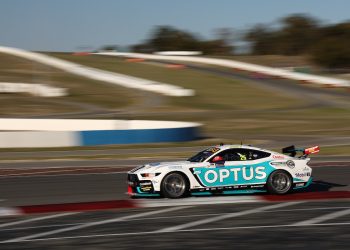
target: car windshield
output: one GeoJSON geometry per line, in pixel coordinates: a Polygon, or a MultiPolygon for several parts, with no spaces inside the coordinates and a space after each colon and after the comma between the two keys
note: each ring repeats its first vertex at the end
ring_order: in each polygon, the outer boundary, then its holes
{"type": "Polygon", "coordinates": [[[219,151],[221,149],[214,147],[212,147],[200,152],[193,156],[188,159],[187,161],[194,162],[202,162],[204,161],[215,153],[219,151]]]}

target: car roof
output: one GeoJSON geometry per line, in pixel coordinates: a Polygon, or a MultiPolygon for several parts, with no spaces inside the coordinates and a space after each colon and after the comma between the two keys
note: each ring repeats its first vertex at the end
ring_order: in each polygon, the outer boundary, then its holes
{"type": "Polygon", "coordinates": [[[257,150],[273,153],[277,153],[266,149],[258,148],[260,147],[255,147],[248,145],[232,144],[226,144],[224,145],[217,145],[214,147],[219,148],[220,148],[220,151],[223,150],[234,148],[235,148],[252,149],[257,150]]]}

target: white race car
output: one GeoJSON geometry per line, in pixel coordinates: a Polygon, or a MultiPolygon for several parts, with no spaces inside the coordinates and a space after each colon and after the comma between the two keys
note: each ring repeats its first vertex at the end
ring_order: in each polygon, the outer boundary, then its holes
{"type": "Polygon", "coordinates": [[[242,145],[220,145],[211,147],[204,150],[184,161],[164,162],[147,164],[136,168],[128,172],[128,194],[133,197],[157,196],[161,196],[169,198],[179,198],[189,195],[232,194],[236,194],[260,192],[267,192],[277,194],[285,194],[294,189],[305,188],[312,182],[312,169],[307,165],[310,160],[308,154],[320,152],[318,146],[305,149],[296,149],[293,145],[282,150],[283,154],[255,147],[242,145]],[[296,152],[302,152],[302,156],[296,157],[296,152]]]}

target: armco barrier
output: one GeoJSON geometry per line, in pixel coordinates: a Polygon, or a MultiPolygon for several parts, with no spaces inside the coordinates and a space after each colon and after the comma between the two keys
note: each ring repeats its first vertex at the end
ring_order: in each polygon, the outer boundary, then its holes
{"type": "Polygon", "coordinates": [[[9,119],[5,118],[0,120],[0,148],[33,147],[58,147],[87,146],[117,144],[149,143],[166,142],[177,142],[195,140],[199,135],[199,128],[200,124],[188,122],[164,121],[130,120],[97,120],[75,119],[9,119]]]}

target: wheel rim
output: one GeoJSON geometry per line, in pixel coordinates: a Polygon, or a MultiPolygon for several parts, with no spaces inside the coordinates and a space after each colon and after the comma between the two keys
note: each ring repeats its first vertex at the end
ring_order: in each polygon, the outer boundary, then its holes
{"type": "Polygon", "coordinates": [[[280,192],[284,192],[288,191],[291,185],[291,181],[288,175],[284,173],[277,173],[272,176],[272,185],[276,191],[280,192]]]}
{"type": "Polygon", "coordinates": [[[164,187],[165,187],[166,192],[170,195],[174,197],[180,196],[184,193],[185,189],[185,182],[183,178],[181,176],[177,175],[171,175],[166,178],[164,187]]]}

